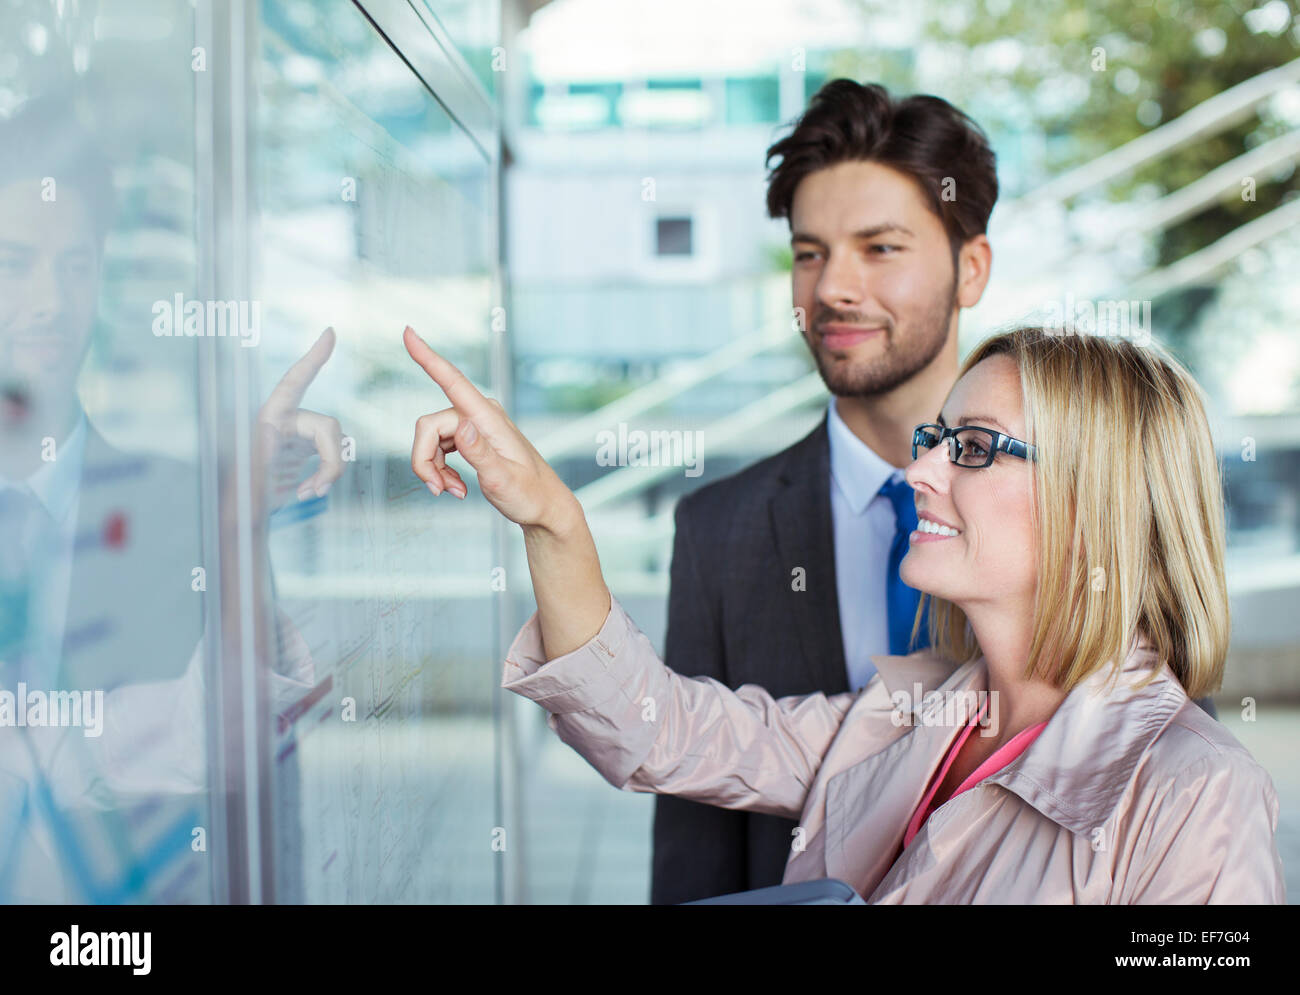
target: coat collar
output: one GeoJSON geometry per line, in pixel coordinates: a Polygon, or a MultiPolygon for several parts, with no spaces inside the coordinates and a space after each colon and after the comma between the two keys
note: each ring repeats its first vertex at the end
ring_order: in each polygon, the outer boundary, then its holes
{"type": "MultiPolygon", "coordinates": [[[[1148,643],[1136,640],[1120,668],[1103,667],[1072,689],[1034,742],[1012,762],[982,783],[999,784],[1060,825],[1077,834],[1087,834],[1111,819],[1144,754],[1189,698],[1168,665],[1160,662],[1148,643]],[[1154,668],[1156,675],[1144,688],[1133,687],[1154,668]]],[[[907,656],[872,656],[888,692],[913,695],[918,683],[925,692],[947,685],[946,690],[987,690],[987,669],[982,657],[959,668],[927,649],[907,656]]],[[[928,748],[941,750],[930,766],[936,766],[953,735],[929,737],[928,748]]]]}
{"type": "Polygon", "coordinates": [[[940,688],[961,668],[927,647],[907,655],[878,654],[870,657],[882,679],[882,683],[890,696],[900,693],[913,697],[917,684],[925,692],[940,688]]]}
{"type": "Polygon", "coordinates": [[[1036,740],[1018,758],[986,780],[1013,791],[1034,808],[1076,834],[1088,835],[1110,820],[1133,779],[1143,755],[1189,699],[1174,673],[1147,645],[1134,647],[1120,668],[1103,667],[1071,691],[1036,740]],[[1155,677],[1143,688],[1132,687],[1154,669],[1155,677]]]}
{"type": "MultiPolygon", "coordinates": [[[[882,655],[872,657],[882,681],[868,683],[850,716],[866,741],[886,744],[864,759],[830,776],[826,786],[824,873],[851,882],[864,896],[872,893],[897,859],[906,825],[962,725],[943,719],[894,731],[894,694],[914,696],[918,683],[922,693],[987,690],[987,669],[983,658],[958,666],[927,649],[906,656],[882,655]]],[[[1087,835],[1110,820],[1148,747],[1188,699],[1170,668],[1162,664],[1153,681],[1140,690],[1128,686],[1154,666],[1153,652],[1139,648],[1128,655],[1119,674],[1108,666],[1077,686],[1065,699],[1039,736],[1015,761],[980,783],[1000,786],[1075,835],[1087,835]]]]}

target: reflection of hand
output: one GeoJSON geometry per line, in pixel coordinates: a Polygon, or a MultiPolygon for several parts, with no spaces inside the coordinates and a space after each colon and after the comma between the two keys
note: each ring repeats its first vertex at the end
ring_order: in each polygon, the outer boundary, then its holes
{"type": "Polygon", "coordinates": [[[264,501],[267,475],[279,451],[288,440],[296,438],[313,440],[320,464],[315,473],[298,487],[298,497],[323,496],[343,472],[341,426],[336,418],[298,407],[305,393],[331,354],[335,341],[334,329],[327,327],[307,353],[290,368],[271,392],[259,412],[254,467],[254,501],[264,501]]]}
{"type": "Polygon", "coordinates": [[[507,416],[498,400],[485,398],[455,366],[435,352],[408,325],[403,340],[410,355],[442,389],[454,406],[417,419],[412,452],[412,468],[437,496],[445,489],[464,499],[468,489],[457,471],[446,464],[446,454],[459,451],[475,470],[484,496],[508,519],[522,526],[550,526],[572,512],[577,499],[507,416]]]}

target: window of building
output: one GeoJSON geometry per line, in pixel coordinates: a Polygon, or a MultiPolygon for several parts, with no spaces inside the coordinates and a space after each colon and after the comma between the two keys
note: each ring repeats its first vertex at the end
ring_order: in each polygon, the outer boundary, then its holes
{"type": "Polygon", "coordinates": [[[656,255],[661,256],[692,256],[692,217],[659,217],[656,222],[656,255]]]}

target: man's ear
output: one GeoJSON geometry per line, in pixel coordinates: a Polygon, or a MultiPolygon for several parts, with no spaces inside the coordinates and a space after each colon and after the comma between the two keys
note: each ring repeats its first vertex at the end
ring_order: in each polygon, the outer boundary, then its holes
{"type": "Polygon", "coordinates": [[[991,245],[983,233],[966,240],[959,253],[957,263],[957,303],[960,308],[972,307],[979,302],[989,279],[991,267],[991,245]]]}

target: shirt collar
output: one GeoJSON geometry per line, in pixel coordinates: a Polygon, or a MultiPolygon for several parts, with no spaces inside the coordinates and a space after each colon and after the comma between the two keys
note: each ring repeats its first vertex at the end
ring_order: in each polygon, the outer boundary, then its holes
{"type": "Polygon", "coordinates": [[[884,460],[852,432],[839,415],[834,396],[829,403],[828,418],[831,476],[855,515],[860,514],[876,497],[884,484],[901,471],[884,460]]]}
{"type": "MultiPolygon", "coordinates": [[[[87,430],[87,421],[84,410],[79,410],[74,428],[56,451],[56,459],[44,462],[24,480],[27,485],[42,503],[56,523],[64,524],[74,504],[81,473],[87,430]]],[[[16,484],[0,477],[0,484],[16,484]]]]}
{"type": "MultiPolygon", "coordinates": [[[[1105,666],[1073,688],[1035,740],[1015,760],[980,783],[999,784],[1055,822],[1079,835],[1092,833],[1112,817],[1134,776],[1143,755],[1188,699],[1178,679],[1145,642],[1135,641],[1118,673],[1111,667],[1105,666]],[[1157,675],[1143,688],[1131,686],[1154,669],[1157,675]]],[[[875,655],[871,657],[887,690],[911,692],[916,681],[925,692],[942,687],[948,690],[987,689],[987,669],[983,657],[956,669],[930,649],[907,655],[875,655]]]]}

